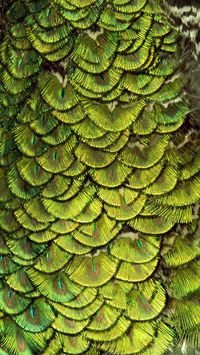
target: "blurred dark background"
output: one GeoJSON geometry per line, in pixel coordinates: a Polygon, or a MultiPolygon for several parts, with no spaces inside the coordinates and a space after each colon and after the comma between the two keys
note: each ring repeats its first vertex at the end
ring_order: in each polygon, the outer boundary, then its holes
{"type": "Polygon", "coordinates": [[[13,2],[15,0],[0,0],[0,39],[1,41],[4,32],[6,28],[6,21],[5,16],[6,12],[9,7],[13,2]]]}

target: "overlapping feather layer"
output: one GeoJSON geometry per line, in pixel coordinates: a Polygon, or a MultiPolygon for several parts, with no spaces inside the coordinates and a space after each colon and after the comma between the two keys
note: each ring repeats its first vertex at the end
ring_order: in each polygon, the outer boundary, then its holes
{"type": "Polygon", "coordinates": [[[181,337],[187,336],[192,344],[199,339],[199,300],[200,274],[198,234],[198,203],[200,195],[200,156],[196,142],[196,133],[186,128],[188,109],[184,99],[185,79],[177,67],[177,38],[155,2],[146,0],[53,0],[15,1],[7,15],[8,29],[0,46],[0,94],[1,110],[0,177],[0,225],[1,229],[0,250],[0,339],[2,351],[6,354],[83,354],[87,355],[108,354],[126,354],[157,355],[164,354],[174,344],[177,334],[181,337]]]}

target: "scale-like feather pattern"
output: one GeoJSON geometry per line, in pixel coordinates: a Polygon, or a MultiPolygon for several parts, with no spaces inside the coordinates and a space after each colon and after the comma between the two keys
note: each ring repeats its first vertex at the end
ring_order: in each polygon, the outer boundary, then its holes
{"type": "MultiPolygon", "coordinates": [[[[200,182],[199,133],[191,120],[192,101],[187,99],[188,78],[179,62],[182,58],[182,46],[177,32],[156,0],[23,0],[14,0],[5,8],[6,26],[1,32],[0,57],[0,260],[0,353],[12,355],[57,355],[62,354],[109,355],[161,355],[174,350],[178,341],[186,350],[196,351],[200,346],[200,328],[199,305],[200,276],[199,215],[200,182]]],[[[169,1],[168,8],[176,14],[183,14],[179,29],[190,28],[190,22],[199,17],[198,2],[186,1],[169,1]],[[189,5],[194,13],[186,20],[185,10],[189,5]]]]}

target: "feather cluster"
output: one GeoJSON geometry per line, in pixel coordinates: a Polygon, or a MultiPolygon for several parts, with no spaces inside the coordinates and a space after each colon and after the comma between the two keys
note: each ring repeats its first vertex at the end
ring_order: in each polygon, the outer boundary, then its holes
{"type": "Polygon", "coordinates": [[[98,355],[102,354],[121,355],[162,355],[175,347],[178,341],[192,351],[200,345],[200,255],[199,234],[200,158],[197,133],[188,122],[190,108],[186,102],[185,91],[188,81],[179,63],[181,55],[177,33],[155,0],[15,0],[9,8],[6,17],[8,25],[0,45],[0,221],[0,353],[12,355],[48,355],[71,354],[98,355]]]}

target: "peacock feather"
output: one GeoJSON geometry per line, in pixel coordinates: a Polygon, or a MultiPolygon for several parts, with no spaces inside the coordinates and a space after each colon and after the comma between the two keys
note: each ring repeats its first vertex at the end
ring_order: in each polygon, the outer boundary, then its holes
{"type": "Polygon", "coordinates": [[[200,166],[198,106],[199,84],[198,78],[199,30],[194,23],[200,16],[198,1],[179,1],[159,2],[155,0],[14,0],[0,6],[2,21],[0,36],[0,268],[0,355],[59,355],[63,354],[106,355],[131,355],[198,354],[200,349],[200,251],[199,236],[200,166]]]}

